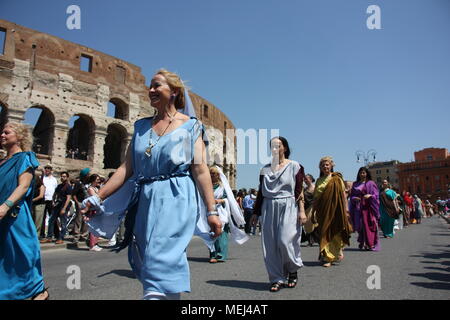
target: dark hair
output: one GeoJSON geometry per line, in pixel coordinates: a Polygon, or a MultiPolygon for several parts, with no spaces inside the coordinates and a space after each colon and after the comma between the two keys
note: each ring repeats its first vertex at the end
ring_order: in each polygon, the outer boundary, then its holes
{"type": "Polygon", "coordinates": [[[360,175],[361,171],[365,171],[367,175],[367,176],[366,180],[372,180],[372,178],[369,170],[365,167],[361,167],[358,171],[357,178],[356,176],[356,181],[359,182],[360,180],[360,175]]]}
{"type": "Polygon", "coordinates": [[[101,177],[97,174],[92,174],[89,178],[88,183],[90,184],[96,181],[97,179],[97,178],[101,177]]]}
{"type": "Polygon", "coordinates": [[[305,177],[308,176],[310,177],[312,182],[314,183],[315,181],[314,177],[310,174],[306,174],[305,177]]]}
{"type": "Polygon", "coordinates": [[[63,174],[67,175],[68,178],[70,176],[68,172],[66,171],[64,171],[60,173],[60,176],[64,175],[63,174]]]}
{"type": "Polygon", "coordinates": [[[40,188],[41,185],[43,185],[43,180],[41,176],[37,175],[36,174],[34,178],[35,180],[35,184],[36,188],[40,188]]]}
{"type": "Polygon", "coordinates": [[[291,153],[287,139],[283,137],[279,136],[272,138],[270,142],[270,146],[271,148],[271,144],[274,139],[277,139],[281,141],[285,150],[284,153],[285,158],[288,159],[291,153]]]}

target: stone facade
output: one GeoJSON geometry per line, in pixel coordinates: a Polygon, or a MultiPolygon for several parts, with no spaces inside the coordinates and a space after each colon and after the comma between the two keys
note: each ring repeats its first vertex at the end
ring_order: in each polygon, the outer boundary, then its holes
{"type": "Polygon", "coordinates": [[[391,185],[395,188],[399,188],[399,178],[397,172],[398,171],[397,167],[400,162],[397,160],[391,160],[393,161],[377,162],[369,163],[367,167],[372,176],[372,180],[380,187],[384,179],[387,179],[391,185]]]}
{"type": "MultiPolygon", "coordinates": [[[[136,120],[153,115],[155,110],[150,106],[146,81],[139,67],[117,58],[74,43],[0,19],[0,31],[4,36],[3,48],[0,52],[0,128],[8,121],[22,122],[30,109],[41,114],[33,130],[34,141],[33,149],[37,154],[42,165],[51,164],[56,171],[66,170],[76,175],[81,168],[90,167],[92,172],[105,176],[116,168],[124,158],[125,152],[133,134],[133,124],[136,120]],[[108,105],[114,106],[114,117],[108,116],[108,105]]],[[[224,159],[223,168],[233,187],[236,183],[236,151],[234,140],[226,141],[225,129],[234,129],[232,122],[213,104],[194,93],[189,92],[198,116],[209,130],[215,129],[223,134],[210,143],[209,159],[224,159]]]]}

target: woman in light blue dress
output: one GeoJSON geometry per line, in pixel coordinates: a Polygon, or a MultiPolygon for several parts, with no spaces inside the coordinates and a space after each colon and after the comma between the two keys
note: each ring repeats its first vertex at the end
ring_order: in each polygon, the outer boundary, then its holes
{"type": "Polygon", "coordinates": [[[186,249],[198,225],[207,226],[206,235],[211,230],[213,240],[221,234],[222,226],[216,212],[211,180],[205,157],[205,144],[202,138],[204,131],[203,125],[195,118],[177,112],[186,106],[189,98],[183,84],[177,75],[165,70],[159,70],[152,79],[149,94],[152,106],[158,110],[157,116],[139,120],[135,123],[133,138],[127,154],[126,160],[96,196],[91,197],[84,201],[88,211],[92,204],[97,212],[88,223],[93,232],[102,236],[102,230],[112,223],[114,225],[108,233],[115,232],[124,213],[107,215],[108,211],[120,212],[110,203],[128,203],[126,207],[127,212],[125,221],[126,229],[124,242],[119,249],[129,246],[129,260],[134,273],[143,285],[144,299],[179,299],[180,292],[190,292],[190,280],[186,249]],[[205,216],[199,217],[204,202],[207,212],[205,216]],[[114,194],[111,199],[102,206],[101,200],[114,194]],[[126,189],[131,187],[131,199],[126,199],[127,194],[126,189]]]}
{"type": "Polygon", "coordinates": [[[22,300],[27,299],[46,300],[49,296],[45,288],[41,268],[40,248],[35,226],[31,214],[31,207],[33,195],[33,174],[39,164],[34,153],[28,151],[29,139],[29,131],[24,125],[16,123],[7,123],[1,135],[1,145],[7,152],[6,158],[0,161],[0,288],[0,300],[22,300]]]}

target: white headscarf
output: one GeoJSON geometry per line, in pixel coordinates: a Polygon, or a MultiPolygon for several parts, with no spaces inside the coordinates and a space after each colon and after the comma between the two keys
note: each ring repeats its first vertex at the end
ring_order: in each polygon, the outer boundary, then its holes
{"type": "Polygon", "coordinates": [[[230,227],[231,237],[232,240],[239,244],[243,244],[249,239],[245,232],[238,227],[245,224],[245,220],[229,184],[228,180],[222,171],[220,167],[215,166],[219,173],[221,183],[227,197],[225,200],[225,208],[218,206],[219,215],[221,218],[223,224],[228,223],[230,227]],[[234,222],[231,218],[232,217],[234,218],[234,222]],[[236,222],[237,226],[233,223],[236,222]]]}

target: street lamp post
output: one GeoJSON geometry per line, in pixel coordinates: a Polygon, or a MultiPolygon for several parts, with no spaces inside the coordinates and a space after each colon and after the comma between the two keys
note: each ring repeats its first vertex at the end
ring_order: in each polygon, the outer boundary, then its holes
{"type": "Polygon", "coordinates": [[[373,158],[373,161],[376,161],[376,154],[377,154],[376,150],[372,149],[370,149],[365,153],[364,151],[360,150],[356,151],[357,161],[359,164],[361,161],[361,157],[364,161],[364,165],[367,166],[371,157],[373,158]]]}

